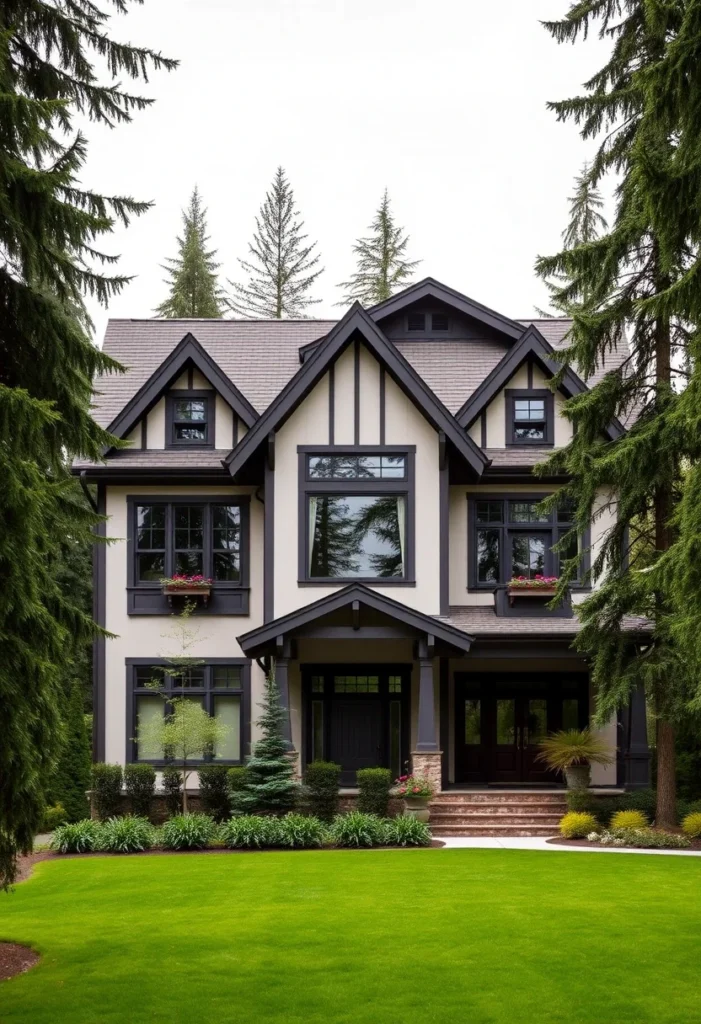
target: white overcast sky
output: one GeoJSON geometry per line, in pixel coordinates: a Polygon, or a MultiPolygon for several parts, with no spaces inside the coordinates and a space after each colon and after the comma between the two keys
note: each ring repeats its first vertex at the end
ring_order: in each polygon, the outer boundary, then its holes
{"type": "Polygon", "coordinates": [[[351,242],[366,230],[386,186],[398,219],[410,233],[410,256],[422,259],[417,277],[431,275],[512,317],[526,317],[546,301],[544,289],[533,273],[534,257],[555,251],[565,222],[572,181],[589,152],[573,125],[558,124],[545,101],[571,96],[601,63],[604,46],[595,38],[584,44],[557,46],[539,22],[564,15],[569,0],[285,0],[147,0],[110,24],[112,37],[150,46],[182,61],[177,71],[156,73],[141,91],[157,101],[129,125],[110,130],[87,125],[91,146],[81,180],[93,189],[154,200],[155,208],[107,240],[107,250],[121,254],[120,271],[136,277],[106,310],[90,305],[99,342],[108,317],[149,317],[166,292],[160,263],[174,252],[181,210],[196,182],[208,207],[211,245],[218,250],[223,277],[234,277],[253,231],[254,218],[278,163],[286,169],[310,237],[318,241],[325,272],[318,282],[315,316],[339,316],[337,284],[353,270],[351,242]]]}

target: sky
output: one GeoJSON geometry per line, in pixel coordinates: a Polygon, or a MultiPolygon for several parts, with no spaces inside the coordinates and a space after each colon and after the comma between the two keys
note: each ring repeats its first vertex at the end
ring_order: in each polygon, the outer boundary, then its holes
{"type": "Polygon", "coordinates": [[[573,179],[592,150],[573,125],[559,123],[545,103],[579,93],[582,83],[601,65],[605,46],[596,37],[576,46],[556,44],[540,23],[566,14],[569,0],[263,0],[146,0],[110,22],[111,37],[153,48],[182,62],[176,72],[156,72],[140,91],[156,101],[129,124],[112,129],[86,124],[90,152],[81,176],[85,187],[154,201],[153,209],[106,239],[103,249],[120,255],[119,271],[135,277],[106,309],[90,303],[97,342],[101,340],[108,317],[150,317],[167,292],[161,263],[175,254],[182,209],[196,183],[207,207],[212,248],[217,249],[223,279],[241,279],[237,257],[246,257],[256,215],[278,165],[285,167],[310,239],[317,240],[325,271],[316,284],[313,317],[341,316],[339,284],[353,271],[352,243],[366,231],[386,186],[397,218],[410,235],[408,256],[421,260],[416,279],[430,275],[509,316],[526,317],[547,304],[545,288],[532,269],[537,255],[556,252],[566,220],[573,179]]]}

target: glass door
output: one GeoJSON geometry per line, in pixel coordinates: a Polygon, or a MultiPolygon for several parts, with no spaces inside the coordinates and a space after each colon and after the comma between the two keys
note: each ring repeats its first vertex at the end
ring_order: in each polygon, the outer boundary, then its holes
{"type": "Polygon", "coordinates": [[[494,730],[493,781],[500,783],[512,783],[520,781],[520,747],[521,733],[518,714],[518,699],[514,697],[498,697],[494,703],[494,730]]]}

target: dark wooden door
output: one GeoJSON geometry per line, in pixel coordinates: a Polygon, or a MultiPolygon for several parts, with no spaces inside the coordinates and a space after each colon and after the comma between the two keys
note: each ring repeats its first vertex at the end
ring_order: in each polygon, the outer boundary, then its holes
{"type": "Polygon", "coordinates": [[[491,726],[491,743],[487,742],[492,750],[492,770],[490,774],[490,781],[504,784],[521,782],[520,715],[519,701],[516,697],[504,696],[489,700],[491,714],[487,715],[491,726]]]}
{"type": "Polygon", "coordinates": [[[333,701],[333,711],[330,730],[329,759],[342,766],[341,782],[345,785],[354,785],[356,781],[356,773],[359,769],[378,766],[383,762],[382,723],[381,707],[378,701],[357,699],[341,700],[333,701]]]}

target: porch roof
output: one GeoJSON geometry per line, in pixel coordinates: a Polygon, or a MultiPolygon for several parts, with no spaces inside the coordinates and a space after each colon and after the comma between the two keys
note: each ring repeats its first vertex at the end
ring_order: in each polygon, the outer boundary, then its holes
{"type": "Polygon", "coordinates": [[[266,654],[283,653],[291,640],[300,637],[334,639],[417,639],[430,658],[434,652],[465,654],[469,651],[473,638],[467,631],[445,620],[417,611],[362,584],[351,584],[332,594],[269,622],[236,638],[246,656],[258,657],[266,654]]]}

